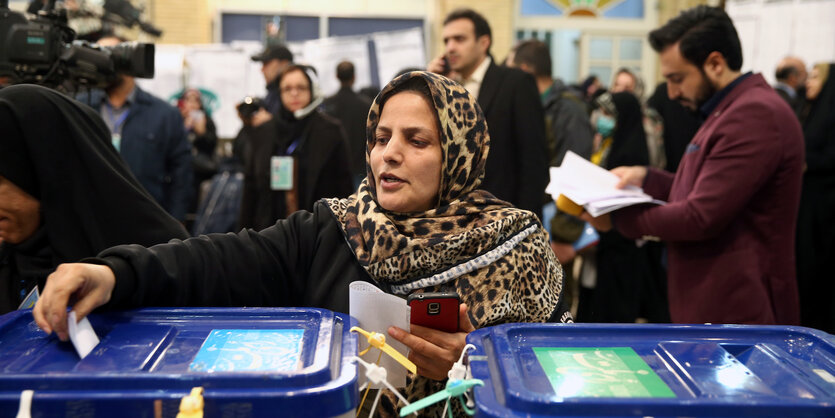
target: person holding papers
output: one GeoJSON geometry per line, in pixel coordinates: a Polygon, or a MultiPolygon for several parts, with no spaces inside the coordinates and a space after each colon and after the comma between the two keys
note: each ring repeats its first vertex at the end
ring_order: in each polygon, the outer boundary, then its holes
{"type": "Polygon", "coordinates": [[[650,44],[660,55],[661,72],[667,80],[670,98],[701,114],[705,121],[689,145],[675,175],[641,166],[618,167],[611,171],[621,178],[621,186],[640,186],[653,197],[670,202],[664,206],[634,205],[594,219],[587,214],[583,216],[602,230],[613,226],[626,237],[656,236],[668,243],[668,293],[671,317],[675,323],[795,324],[799,322],[798,292],[795,274],[795,221],[798,211],[803,160],[803,138],[799,124],[791,109],[773,90],[759,74],[741,74],[742,56],[739,38],[731,20],[722,9],[699,6],[683,13],[649,35],[650,44]]]}
{"type": "MultiPolygon", "coordinates": [[[[326,308],[347,313],[349,285],[354,281],[365,281],[403,298],[412,293],[454,291],[462,297],[458,315],[459,332],[451,333],[413,325],[409,332],[390,326],[388,335],[409,347],[418,373],[407,384],[405,395],[411,402],[443,389],[448,371],[459,358],[470,330],[507,322],[570,322],[571,317],[562,301],[562,270],[548,244],[547,233],[533,213],[515,208],[479,188],[491,144],[485,118],[474,97],[452,80],[428,72],[413,72],[395,78],[381,92],[370,109],[367,124],[367,175],[357,192],[345,199],[320,199],[311,211],[301,210],[261,231],[248,229],[235,234],[214,234],[147,248],[137,245],[115,247],[100,253],[97,264],[65,264],[49,277],[44,293],[33,313],[39,325],[48,332],[55,331],[66,340],[67,318],[66,308],[72,295],[73,309],[81,318],[100,305],[123,308],[147,305],[174,306],[297,306],[326,308]]],[[[397,400],[387,396],[380,404],[386,416],[395,415],[397,400]]],[[[443,411],[442,403],[437,409],[423,412],[436,417],[443,411]]]]}
{"type": "MultiPolygon", "coordinates": [[[[601,233],[596,250],[585,255],[584,270],[589,267],[588,263],[595,263],[596,281],[594,290],[582,288],[577,320],[585,322],[633,322],[640,317],[656,322],[669,322],[664,294],[663,275],[659,278],[660,269],[652,265],[645,246],[638,246],[634,239],[626,238],[614,229],[601,233]]],[[[641,104],[633,94],[623,92],[614,94],[604,93],[596,99],[592,119],[595,123],[595,139],[596,149],[592,160],[607,170],[622,165],[645,165],[650,162],[643,125],[641,104]]]]}

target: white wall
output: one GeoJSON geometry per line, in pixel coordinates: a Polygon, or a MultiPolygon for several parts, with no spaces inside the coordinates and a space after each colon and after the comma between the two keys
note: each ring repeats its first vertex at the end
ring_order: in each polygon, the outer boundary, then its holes
{"type": "Polygon", "coordinates": [[[835,0],[729,0],[726,4],[726,11],[733,20],[741,41],[743,53],[743,71],[761,72],[770,84],[775,82],[774,74],[777,63],[785,56],[790,55],[798,56],[805,61],[808,67],[819,61],[830,62],[835,61],[835,0]]]}

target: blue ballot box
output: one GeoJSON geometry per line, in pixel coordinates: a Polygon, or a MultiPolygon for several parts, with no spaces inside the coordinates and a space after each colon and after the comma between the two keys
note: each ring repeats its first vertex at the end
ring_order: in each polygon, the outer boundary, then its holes
{"type": "Polygon", "coordinates": [[[484,380],[484,386],[475,388],[476,416],[489,417],[615,416],[764,417],[835,417],[835,337],[820,331],[799,327],[711,325],[587,324],[506,324],[475,331],[468,336],[467,341],[476,346],[469,358],[473,378],[484,380]]]}
{"type": "Polygon", "coordinates": [[[16,311],[0,318],[0,417],[16,416],[22,390],[34,390],[31,417],[81,416],[86,417],[173,417],[177,415],[181,399],[195,387],[203,387],[205,417],[226,417],[298,416],[309,417],[353,416],[358,403],[357,366],[348,359],[357,353],[357,336],[349,331],[352,324],[349,316],[320,309],[284,308],[187,309],[173,308],[94,314],[88,317],[101,341],[86,358],[80,360],[71,343],[47,335],[35,325],[30,311],[16,311]]]}

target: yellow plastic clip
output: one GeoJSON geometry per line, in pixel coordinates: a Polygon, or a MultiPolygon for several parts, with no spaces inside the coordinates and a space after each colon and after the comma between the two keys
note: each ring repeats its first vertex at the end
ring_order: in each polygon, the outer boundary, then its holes
{"type": "Polygon", "coordinates": [[[360,328],[355,326],[350,329],[351,332],[357,332],[366,337],[369,344],[369,347],[358,354],[361,356],[368,352],[372,347],[377,348],[391,357],[396,361],[402,365],[408,370],[414,374],[416,374],[416,365],[392,347],[386,343],[386,338],[383,334],[375,332],[369,332],[360,328]]]}
{"type": "Polygon", "coordinates": [[[177,418],[203,418],[204,401],[203,396],[203,387],[194,387],[189,395],[183,397],[180,404],[180,410],[176,417],[177,418]]]}

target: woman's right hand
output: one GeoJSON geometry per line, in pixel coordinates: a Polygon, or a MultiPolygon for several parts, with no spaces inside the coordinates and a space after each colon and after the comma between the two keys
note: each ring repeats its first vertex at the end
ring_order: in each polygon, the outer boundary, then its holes
{"type": "Polygon", "coordinates": [[[33,310],[33,315],[38,326],[48,334],[55,332],[62,341],[68,340],[67,307],[71,302],[78,320],[84,318],[94,309],[106,303],[110,300],[115,284],[115,275],[108,266],[82,263],[60,264],[54,273],[48,276],[43,292],[33,310]]]}
{"type": "Polygon", "coordinates": [[[642,187],[642,186],[647,174],[647,168],[643,166],[620,166],[609,171],[618,176],[620,180],[616,187],[620,189],[625,187],[628,185],[632,185],[638,187],[642,187]]]}

